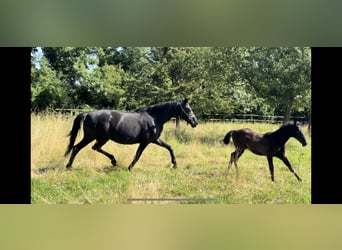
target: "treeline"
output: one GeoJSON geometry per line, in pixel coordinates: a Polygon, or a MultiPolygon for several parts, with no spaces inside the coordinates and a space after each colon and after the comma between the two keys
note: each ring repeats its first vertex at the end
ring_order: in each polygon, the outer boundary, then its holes
{"type": "Polygon", "coordinates": [[[288,120],[291,115],[311,116],[311,49],[304,47],[280,47],[276,48],[256,47],[101,47],[36,47],[31,49],[31,96],[32,110],[39,111],[49,108],[81,108],[94,109],[107,108],[131,111],[143,106],[165,101],[179,99],[186,97],[190,98],[192,107],[198,117],[220,114],[243,114],[276,115],[284,116],[284,120],[288,120]]]}

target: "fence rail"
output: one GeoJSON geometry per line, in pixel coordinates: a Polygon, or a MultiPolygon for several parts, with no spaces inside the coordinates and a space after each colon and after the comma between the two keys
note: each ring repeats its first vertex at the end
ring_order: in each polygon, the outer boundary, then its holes
{"type": "MultiPolygon", "coordinates": [[[[282,116],[259,115],[256,114],[202,114],[198,116],[199,120],[206,122],[249,122],[256,123],[260,122],[273,123],[282,123],[284,117],[282,116]]],[[[55,113],[59,113],[73,116],[79,114],[83,112],[88,112],[93,110],[91,109],[64,109],[60,108],[58,109],[50,109],[46,111],[48,112],[55,113]]],[[[306,124],[310,123],[310,118],[305,116],[291,116],[290,118],[306,124]]]]}
{"type": "MultiPolygon", "coordinates": [[[[213,121],[211,122],[220,121],[238,122],[242,121],[257,122],[278,123],[282,123],[284,118],[284,116],[259,115],[255,114],[230,114],[232,115],[224,114],[212,114],[210,115],[202,115],[199,119],[206,121],[213,121]]],[[[310,119],[309,117],[303,116],[290,116],[290,119],[294,120],[295,118],[297,122],[305,123],[309,123],[310,119]]]]}

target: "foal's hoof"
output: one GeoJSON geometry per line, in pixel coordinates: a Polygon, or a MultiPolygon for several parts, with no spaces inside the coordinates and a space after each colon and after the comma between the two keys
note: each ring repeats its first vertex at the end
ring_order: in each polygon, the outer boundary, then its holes
{"type": "Polygon", "coordinates": [[[116,165],[116,160],[112,159],[114,160],[111,160],[112,166],[115,167],[116,165]]]}
{"type": "Polygon", "coordinates": [[[173,166],[173,169],[177,169],[178,167],[175,163],[173,166]]]}

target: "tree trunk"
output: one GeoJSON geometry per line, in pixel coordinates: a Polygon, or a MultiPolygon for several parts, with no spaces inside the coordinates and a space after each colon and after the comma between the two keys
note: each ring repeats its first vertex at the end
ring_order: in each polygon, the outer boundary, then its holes
{"type": "Polygon", "coordinates": [[[295,100],[291,100],[286,106],[286,108],[283,120],[283,124],[285,124],[285,123],[290,121],[291,117],[291,112],[294,101],[295,100]]]}

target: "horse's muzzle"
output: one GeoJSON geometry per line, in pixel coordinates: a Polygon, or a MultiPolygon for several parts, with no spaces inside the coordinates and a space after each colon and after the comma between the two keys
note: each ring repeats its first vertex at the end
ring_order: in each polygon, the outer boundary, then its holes
{"type": "Polygon", "coordinates": [[[192,128],[195,128],[198,124],[197,120],[194,116],[194,118],[190,119],[190,124],[192,128]]]}
{"type": "Polygon", "coordinates": [[[194,128],[198,125],[197,121],[196,123],[190,123],[192,128],[194,128]]]}

